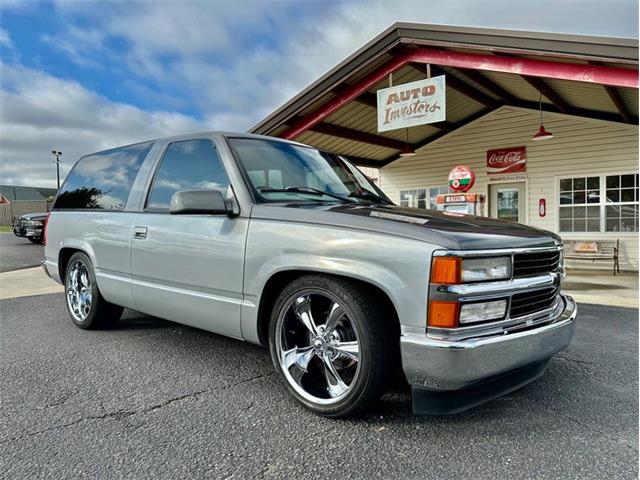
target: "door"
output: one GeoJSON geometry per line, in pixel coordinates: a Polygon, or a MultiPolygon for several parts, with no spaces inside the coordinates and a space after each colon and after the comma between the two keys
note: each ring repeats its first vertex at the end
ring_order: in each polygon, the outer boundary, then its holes
{"type": "Polygon", "coordinates": [[[179,190],[216,188],[223,190],[229,198],[232,193],[228,177],[215,147],[209,139],[194,139],[170,143],[159,163],[147,196],[144,212],[138,215],[133,235],[132,252],[133,294],[137,309],[145,313],[226,335],[241,337],[240,324],[244,252],[248,223],[248,218],[197,214],[168,214],[171,196],[179,190]]]}
{"type": "Polygon", "coordinates": [[[490,217],[521,223],[525,223],[526,219],[526,211],[525,182],[508,183],[494,184],[490,185],[490,217]]]}

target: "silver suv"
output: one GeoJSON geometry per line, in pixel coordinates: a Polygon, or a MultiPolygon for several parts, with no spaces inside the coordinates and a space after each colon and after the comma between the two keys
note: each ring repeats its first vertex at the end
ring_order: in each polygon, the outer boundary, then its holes
{"type": "Polygon", "coordinates": [[[570,344],[577,307],[571,298],[559,292],[563,274],[561,241],[556,235],[514,223],[394,205],[367,177],[342,157],[297,143],[267,137],[217,132],[161,139],[82,156],[68,175],[46,224],[45,272],[65,287],[66,304],[72,321],[80,328],[91,329],[114,325],[126,308],[269,347],[274,364],[293,397],[312,411],[331,417],[349,416],[379,398],[389,386],[405,380],[411,385],[414,412],[421,414],[456,413],[524,385],[542,374],[551,356],[570,344]]]}

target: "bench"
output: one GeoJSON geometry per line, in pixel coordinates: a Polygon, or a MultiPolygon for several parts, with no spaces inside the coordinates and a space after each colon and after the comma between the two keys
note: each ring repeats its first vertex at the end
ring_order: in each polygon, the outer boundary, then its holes
{"type": "Polygon", "coordinates": [[[583,241],[579,240],[564,240],[565,247],[564,254],[565,259],[591,259],[593,263],[597,260],[613,260],[613,274],[620,273],[619,264],[619,239],[614,240],[583,241]]]}

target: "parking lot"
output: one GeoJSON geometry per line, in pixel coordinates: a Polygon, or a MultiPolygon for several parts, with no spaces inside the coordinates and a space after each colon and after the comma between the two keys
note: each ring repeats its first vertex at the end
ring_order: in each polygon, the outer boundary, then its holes
{"type": "MultiPolygon", "coordinates": [[[[450,417],[416,417],[411,414],[409,390],[393,390],[369,413],[349,420],[330,420],[315,416],[293,402],[275,373],[266,349],[129,311],[114,330],[85,332],[74,327],[65,312],[63,295],[58,293],[0,300],[0,345],[3,386],[0,437],[0,478],[77,477],[91,471],[91,477],[108,478],[209,477],[221,478],[278,478],[322,475],[344,478],[637,478],[638,432],[638,310],[582,304],[574,343],[554,359],[544,377],[523,389],[468,412],[450,417]]],[[[3,272],[39,265],[43,247],[7,234],[0,234],[0,268],[3,272]]]]}
{"type": "Polygon", "coordinates": [[[19,269],[32,267],[40,265],[40,260],[44,255],[44,247],[40,244],[35,244],[25,238],[18,238],[12,233],[0,233],[0,272],[4,272],[19,269]]]}
{"type": "Polygon", "coordinates": [[[466,413],[449,417],[416,417],[411,414],[408,391],[392,391],[368,414],[349,420],[330,420],[315,416],[293,402],[274,372],[266,349],[128,311],[117,328],[106,331],[83,331],[73,326],[66,313],[61,293],[0,301],[2,403],[0,418],[0,478],[202,478],[302,478],[316,476],[339,478],[638,478],[638,312],[634,309],[581,305],[576,337],[570,348],[553,359],[545,376],[525,388],[466,413]]]}

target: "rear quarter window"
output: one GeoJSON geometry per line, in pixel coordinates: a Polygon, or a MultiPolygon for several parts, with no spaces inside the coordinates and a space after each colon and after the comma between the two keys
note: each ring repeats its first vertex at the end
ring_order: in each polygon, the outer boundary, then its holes
{"type": "Polygon", "coordinates": [[[54,209],[84,209],[123,210],[125,206],[134,181],[141,166],[153,143],[147,142],[91,154],[81,158],[72,169],[61,188],[54,205],[54,209]]]}

